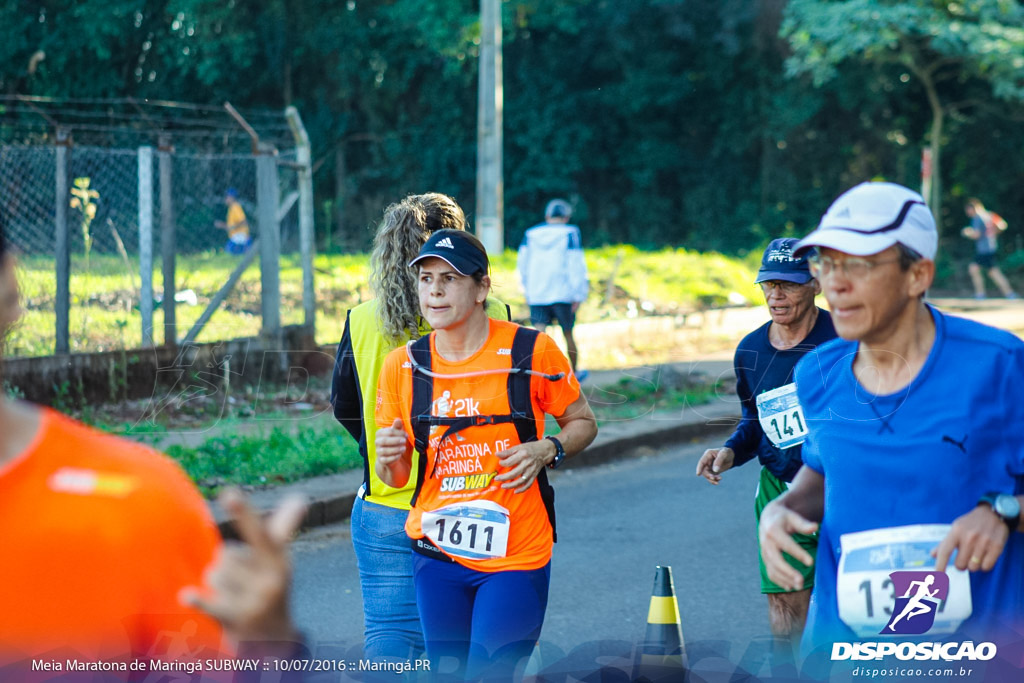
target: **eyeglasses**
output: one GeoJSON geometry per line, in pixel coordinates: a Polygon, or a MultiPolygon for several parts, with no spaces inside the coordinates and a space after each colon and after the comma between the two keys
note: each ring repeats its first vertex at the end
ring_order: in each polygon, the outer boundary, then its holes
{"type": "Polygon", "coordinates": [[[776,281],[763,281],[758,283],[766,297],[776,288],[780,289],[785,294],[792,294],[798,292],[805,285],[787,281],[776,281]]]}
{"type": "Polygon", "coordinates": [[[808,258],[809,267],[812,275],[817,279],[828,275],[838,267],[846,277],[853,279],[861,279],[867,277],[875,267],[886,264],[899,262],[900,258],[887,259],[879,261],[872,261],[857,257],[850,257],[840,260],[833,259],[832,257],[815,254],[808,258]]]}

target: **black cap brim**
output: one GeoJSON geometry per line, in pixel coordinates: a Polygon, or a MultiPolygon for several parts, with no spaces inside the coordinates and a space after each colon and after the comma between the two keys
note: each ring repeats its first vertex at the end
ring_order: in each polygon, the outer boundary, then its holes
{"type": "Polygon", "coordinates": [[[478,271],[481,270],[480,266],[449,252],[444,254],[436,253],[424,253],[419,255],[408,264],[411,267],[428,258],[437,258],[445,262],[455,269],[460,275],[469,276],[478,271]]]}

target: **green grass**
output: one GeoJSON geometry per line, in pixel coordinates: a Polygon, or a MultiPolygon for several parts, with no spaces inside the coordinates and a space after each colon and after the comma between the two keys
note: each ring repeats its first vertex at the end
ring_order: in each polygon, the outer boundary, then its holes
{"type": "MultiPolygon", "coordinates": [[[[614,245],[585,251],[591,286],[590,298],[580,310],[578,319],[583,322],[620,317],[629,309],[629,302],[633,301],[636,307],[649,313],[671,313],[728,304],[731,294],[736,293],[749,300],[758,301],[759,290],[752,282],[758,265],[756,261],[725,256],[712,252],[706,253],[668,248],[656,251],[642,251],[630,245],[614,245]],[[614,280],[610,298],[608,284],[614,273],[614,280]]],[[[515,270],[516,252],[507,249],[502,255],[492,258],[494,294],[516,308],[526,309],[515,270]]]]}
{"type": "Polygon", "coordinates": [[[193,448],[177,445],[173,445],[166,449],[167,454],[178,462],[206,495],[213,496],[220,487],[230,484],[258,487],[273,486],[312,477],[330,474],[361,467],[362,461],[356,444],[340,426],[323,425],[292,429],[285,427],[274,427],[269,434],[240,434],[216,436],[193,448]]]}
{"type": "MultiPolygon", "coordinates": [[[[279,407],[276,400],[271,400],[253,412],[251,400],[243,398],[225,416],[215,400],[188,410],[168,410],[156,416],[134,419],[131,408],[123,409],[118,418],[110,409],[94,411],[89,407],[65,409],[103,431],[132,439],[163,450],[180,464],[205,495],[212,496],[222,487],[229,484],[255,488],[264,488],[313,477],[362,468],[362,461],[357,446],[345,430],[326,414],[297,414],[294,410],[279,407]],[[178,432],[195,435],[209,432],[211,436],[187,439],[190,445],[168,444],[170,440],[179,440],[178,432]]],[[[707,403],[717,395],[719,386],[700,377],[674,378],[667,374],[658,381],[634,377],[623,378],[613,385],[591,389],[588,393],[599,424],[635,419],[654,413],[707,403]]],[[[557,433],[558,427],[553,419],[547,419],[546,433],[557,433]]],[[[279,392],[268,391],[267,396],[276,399],[279,392]]]]}
{"type": "MultiPolygon", "coordinates": [[[[84,272],[84,257],[76,256],[72,258],[71,297],[69,332],[71,352],[88,352],[141,347],[142,332],[137,283],[129,280],[123,261],[117,256],[93,254],[90,272],[84,272]]],[[[19,258],[18,275],[25,312],[8,337],[4,353],[9,356],[38,356],[52,354],[55,346],[55,302],[56,278],[52,259],[34,256],[19,258]]],[[[237,264],[237,258],[217,251],[178,257],[176,287],[179,293],[189,289],[195,293],[199,305],[177,304],[176,321],[179,339],[187,333],[237,264]]],[[[340,317],[343,324],[345,310],[366,298],[366,256],[318,256],[314,262],[317,280],[318,313],[323,320],[340,317]]],[[[197,341],[213,341],[258,335],[261,328],[260,273],[257,261],[244,272],[236,287],[200,334],[197,341]]],[[[289,325],[303,323],[301,262],[297,255],[286,255],[282,257],[280,275],[282,324],[289,325]]],[[[163,307],[156,305],[153,317],[155,343],[163,343],[163,307]]],[[[162,274],[158,266],[154,273],[154,290],[158,297],[162,287],[162,274]]]]}
{"type": "Polygon", "coordinates": [[[598,420],[598,424],[609,422],[631,420],[657,412],[676,411],[685,407],[707,404],[722,392],[718,383],[704,382],[689,384],[685,386],[673,386],[636,378],[621,378],[616,384],[593,391],[590,395],[590,404],[598,420]]]}
{"type": "MultiPolygon", "coordinates": [[[[760,291],[751,283],[758,264],[755,258],[739,259],[678,249],[642,251],[625,244],[586,251],[592,294],[577,316],[581,323],[650,314],[676,314],[737,301],[737,296],[756,302],[760,291]]],[[[173,445],[165,448],[208,495],[227,483],[261,487],[361,467],[356,445],[340,427],[330,422],[273,428],[269,433],[250,430],[244,418],[224,418],[211,414],[209,422],[221,421],[217,434],[195,446],[173,445]]],[[[91,273],[83,274],[84,257],[74,256],[72,266],[71,350],[96,351],[138,346],[141,336],[137,293],[119,257],[93,254],[91,273]]],[[[332,344],[340,338],[347,309],[369,298],[367,255],[320,255],[315,258],[318,342],[332,344]]],[[[52,259],[29,257],[20,259],[18,274],[26,311],[19,325],[11,332],[5,353],[14,356],[46,355],[53,352],[55,280],[52,259]]],[[[654,388],[642,381],[627,380],[602,392],[593,405],[600,421],[623,420],[706,401],[714,395],[714,387],[654,388]]],[[[177,290],[193,289],[200,305],[177,305],[179,336],[183,336],[236,265],[236,257],[217,252],[178,257],[177,290]]],[[[255,335],[260,329],[259,267],[254,263],[199,338],[199,342],[255,335]]],[[[493,294],[510,305],[517,320],[529,316],[515,270],[516,252],[508,250],[492,259],[493,294]]],[[[301,265],[296,255],[281,258],[282,323],[302,323],[301,265]]],[[[155,445],[172,425],[135,425],[128,429],[122,424],[98,424],[103,429],[155,445]]],[[[206,416],[196,415],[184,429],[201,432],[206,416]]],[[[158,307],[154,316],[157,344],[162,340],[162,312],[158,307]]],[[[153,281],[157,292],[162,278],[158,268],[153,281]]]]}
{"type": "MultiPolygon", "coordinates": [[[[642,251],[625,244],[586,251],[592,286],[590,297],[577,316],[582,323],[634,315],[669,314],[727,304],[738,296],[758,302],[758,289],[751,283],[758,261],[678,249],[642,251]],[[607,286],[614,272],[613,287],[607,286]]],[[[142,333],[137,290],[138,272],[128,275],[124,262],[116,255],[92,254],[90,272],[84,272],[84,256],[72,257],[70,343],[73,353],[139,347],[142,333]]],[[[54,353],[56,277],[52,258],[30,255],[19,260],[18,276],[26,312],[9,337],[5,351],[8,356],[40,356],[54,353]]],[[[314,261],[317,313],[317,340],[322,344],[336,343],[342,333],[346,310],[370,298],[367,255],[318,255],[314,261]]],[[[177,304],[176,311],[179,338],[188,331],[237,263],[237,257],[214,251],[178,257],[176,286],[179,292],[190,289],[195,292],[199,305],[177,304]]],[[[197,339],[202,342],[257,335],[260,330],[260,273],[257,261],[244,273],[237,286],[197,339]]],[[[510,305],[517,320],[528,316],[515,269],[516,252],[509,250],[492,258],[493,295],[510,305]]],[[[300,257],[291,253],[282,257],[280,275],[283,325],[303,323],[300,257]]],[[[155,342],[163,341],[163,310],[157,306],[153,317],[155,342]]],[[[161,291],[162,275],[157,262],[154,275],[154,292],[161,291]]]]}
{"type": "MultiPolygon", "coordinates": [[[[209,438],[196,447],[173,445],[166,448],[166,453],[180,464],[205,495],[212,496],[222,487],[230,484],[260,488],[361,468],[362,460],[355,441],[338,425],[326,421],[308,423],[300,429],[285,426],[272,428],[269,434],[253,433],[223,434],[209,438]]],[[[633,379],[624,379],[615,385],[604,389],[592,404],[599,423],[632,419],[653,413],[706,403],[716,395],[715,387],[665,388],[652,389],[649,383],[633,379]]],[[[146,429],[132,426],[126,436],[152,444],[162,428],[146,429]]],[[[557,433],[557,424],[549,419],[546,432],[557,433]]],[[[230,431],[230,426],[221,422],[222,432],[230,431]]],[[[124,433],[121,429],[107,426],[106,430],[124,433]]]]}
{"type": "MultiPolygon", "coordinates": [[[[174,444],[164,448],[165,452],[180,464],[205,495],[212,496],[222,487],[229,484],[255,488],[264,488],[313,477],[362,468],[362,460],[356,444],[346,431],[330,419],[296,420],[295,414],[284,411],[260,412],[260,425],[254,425],[254,417],[220,417],[213,415],[188,423],[187,430],[193,432],[209,430],[216,434],[193,446],[174,444]],[[262,426],[271,421],[286,423],[267,430],[262,426]]],[[[616,384],[591,391],[591,404],[600,424],[634,419],[654,413],[707,403],[717,395],[719,387],[711,383],[689,382],[681,386],[635,378],[623,378],[616,384]]],[[[94,425],[106,431],[159,447],[174,429],[171,425],[156,422],[116,423],[99,421],[94,425]]],[[[556,434],[559,428],[553,419],[547,419],[545,433],[556,434]]]]}

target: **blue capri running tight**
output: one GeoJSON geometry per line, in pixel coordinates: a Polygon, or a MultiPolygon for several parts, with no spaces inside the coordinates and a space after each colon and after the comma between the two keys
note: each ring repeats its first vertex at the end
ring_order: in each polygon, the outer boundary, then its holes
{"type": "Polygon", "coordinates": [[[539,569],[523,571],[478,572],[462,566],[413,553],[414,577],[418,605],[432,671],[440,673],[440,678],[510,680],[516,666],[524,666],[539,637],[547,605],[550,576],[550,563],[539,569]]]}

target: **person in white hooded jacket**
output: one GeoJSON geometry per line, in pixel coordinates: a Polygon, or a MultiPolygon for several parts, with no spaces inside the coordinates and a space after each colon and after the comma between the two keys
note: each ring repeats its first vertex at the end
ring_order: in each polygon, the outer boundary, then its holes
{"type": "Polygon", "coordinates": [[[568,223],[572,214],[572,206],[564,199],[553,199],[547,204],[544,222],[527,229],[519,248],[517,266],[533,326],[543,332],[548,325],[557,319],[566,340],[567,355],[578,380],[583,381],[588,373],[577,369],[578,350],[573,335],[576,311],[588,295],[589,283],[579,227],[568,223]]]}

